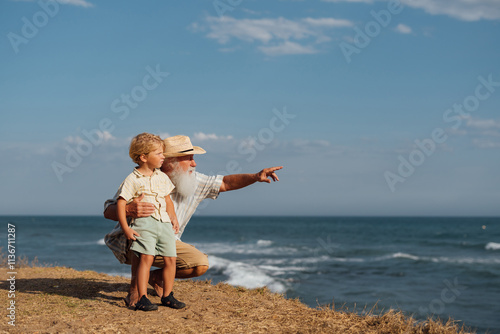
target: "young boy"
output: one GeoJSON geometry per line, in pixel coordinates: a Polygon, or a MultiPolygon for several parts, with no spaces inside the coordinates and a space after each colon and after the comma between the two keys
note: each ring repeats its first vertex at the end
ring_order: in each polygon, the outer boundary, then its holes
{"type": "Polygon", "coordinates": [[[130,248],[140,259],[138,270],[137,282],[140,299],[134,310],[152,311],[157,310],[158,306],[151,303],[147,296],[147,288],[150,268],[156,255],[163,256],[165,264],[162,272],[163,276],[163,295],[161,299],[162,305],[177,309],[184,308],[185,304],[175,299],[172,291],[175,277],[176,265],[176,248],[174,231],[178,234],[179,226],[170,194],[174,187],[167,175],[159,170],[164,160],[164,144],[160,137],[147,133],[142,133],[133,138],[130,146],[129,155],[138,166],[123,182],[119,188],[117,205],[119,222],[128,240],[133,240],[130,248]],[[125,207],[128,202],[142,194],[146,195],[142,200],[154,204],[156,209],[153,215],[145,218],[138,218],[132,221],[130,227],[127,222],[125,207]]]}

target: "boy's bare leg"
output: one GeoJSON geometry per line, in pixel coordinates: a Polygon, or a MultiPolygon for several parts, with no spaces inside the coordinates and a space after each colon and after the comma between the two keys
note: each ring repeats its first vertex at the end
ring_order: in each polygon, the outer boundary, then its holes
{"type": "Polygon", "coordinates": [[[174,283],[175,278],[176,266],[176,257],[164,257],[165,266],[162,270],[163,274],[163,290],[162,297],[167,297],[172,291],[174,283]]]}
{"type": "MultiPolygon", "coordinates": [[[[208,265],[198,265],[190,268],[186,268],[187,261],[185,261],[185,257],[189,258],[198,257],[200,258],[193,262],[205,262],[206,256],[198,250],[191,246],[183,243],[177,239],[176,243],[177,259],[183,269],[176,268],[175,278],[184,279],[202,276],[206,273],[209,267],[208,265]]],[[[158,296],[163,296],[163,274],[162,269],[157,269],[150,273],[150,278],[149,283],[155,290],[158,296]]],[[[160,261],[157,257],[154,263],[154,265],[159,268],[164,267],[163,257],[160,261]]]]}
{"type": "Polygon", "coordinates": [[[131,281],[129,289],[129,292],[125,299],[125,302],[128,307],[133,307],[137,303],[139,299],[137,281],[137,271],[139,264],[139,257],[138,257],[134,255],[131,258],[131,281]]]}
{"type": "Polygon", "coordinates": [[[137,282],[139,297],[147,296],[147,289],[149,278],[150,269],[152,264],[154,260],[154,256],[152,255],[140,254],[140,261],[137,272],[137,282]]]}

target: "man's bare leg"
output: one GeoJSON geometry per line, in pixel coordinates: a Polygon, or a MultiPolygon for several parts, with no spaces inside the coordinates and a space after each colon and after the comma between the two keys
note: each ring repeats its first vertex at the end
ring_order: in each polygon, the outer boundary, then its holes
{"type": "Polygon", "coordinates": [[[184,279],[189,278],[197,277],[201,276],[206,273],[209,267],[207,266],[202,265],[194,267],[185,269],[178,269],[176,272],[176,278],[184,279]]]}
{"type": "MultiPolygon", "coordinates": [[[[175,278],[182,279],[197,277],[201,276],[206,273],[209,267],[207,266],[198,266],[194,267],[185,269],[177,269],[176,272],[175,278]]],[[[163,287],[162,269],[156,269],[150,273],[149,283],[154,289],[158,296],[163,296],[163,290],[162,285],[163,287]]]]}
{"type": "Polygon", "coordinates": [[[139,298],[138,294],[137,277],[137,271],[139,263],[139,258],[136,256],[132,256],[131,271],[131,281],[129,289],[129,292],[125,299],[125,302],[128,307],[133,307],[138,302],[139,298]]]}
{"type": "Polygon", "coordinates": [[[159,297],[163,296],[163,290],[162,285],[163,287],[162,269],[156,269],[150,272],[149,284],[154,288],[154,289],[156,293],[159,297]]]}
{"type": "MultiPolygon", "coordinates": [[[[132,257],[132,277],[129,292],[125,300],[128,305],[133,307],[139,298],[138,294],[137,283],[136,270],[138,266],[139,260],[137,257],[132,257]]],[[[177,269],[175,277],[179,279],[184,279],[202,276],[208,270],[209,266],[198,266],[193,268],[181,269],[177,269]]],[[[163,287],[162,269],[157,269],[150,272],[149,284],[153,287],[155,291],[158,296],[163,296],[163,287]]]]}

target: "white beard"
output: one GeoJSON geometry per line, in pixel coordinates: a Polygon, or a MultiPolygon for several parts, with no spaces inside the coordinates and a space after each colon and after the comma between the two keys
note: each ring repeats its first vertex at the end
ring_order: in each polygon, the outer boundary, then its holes
{"type": "Polygon", "coordinates": [[[192,196],[195,192],[198,184],[195,173],[195,167],[191,167],[187,172],[177,170],[171,173],[169,176],[172,182],[175,186],[175,189],[177,193],[184,197],[188,197],[192,196]]]}

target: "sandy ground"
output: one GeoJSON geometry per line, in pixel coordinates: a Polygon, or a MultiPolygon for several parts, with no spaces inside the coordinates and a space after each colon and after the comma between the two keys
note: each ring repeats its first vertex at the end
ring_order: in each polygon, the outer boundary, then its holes
{"type": "MultiPolygon", "coordinates": [[[[127,295],[128,279],[87,271],[79,271],[62,267],[28,267],[17,269],[15,280],[15,298],[9,298],[10,285],[6,269],[0,269],[0,296],[3,319],[0,325],[0,332],[5,333],[206,333],[427,333],[467,333],[452,321],[445,324],[432,321],[417,323],[400,312],[390,311],[381,316],[369,315],[362,316],[343,310],[333,310],[329,308],[313,309],[295,300],[287,299],[278,294],[271,293],[266,289],[249,290],[222,284],[213,285],[207,281],[176,280],[174,288],[175,297],[187,304],[186,309],[176,310],[160,306],[158,311],[146,312],[126,308],[123,298],[127,295]],[[9,305],[10,300],[15,300],[15,326],[9,325],[9,305]]],[[[150,300],[160,305],[160,298],[150,289],[150,300]]]]}

